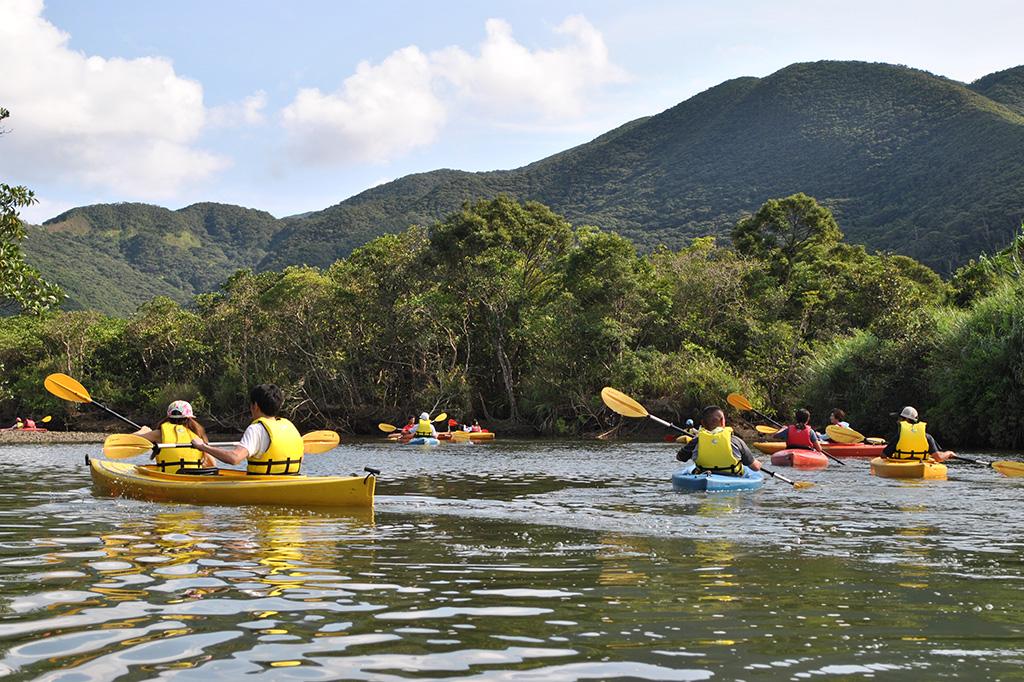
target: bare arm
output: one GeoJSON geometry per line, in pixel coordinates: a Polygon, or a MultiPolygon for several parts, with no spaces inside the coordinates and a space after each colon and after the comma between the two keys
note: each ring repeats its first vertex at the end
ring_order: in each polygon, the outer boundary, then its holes
{"type": "Polygon", "coordinates": [[[200,451],[210,455],[216,459],[227,464],[236,465],[242,463],[249,457],[249,453],[247,449],[240,445],[236,445],[230,449],[211,446],[204,442],[200,439],[196,438],[192,442],[193,447],[200,451]]]}

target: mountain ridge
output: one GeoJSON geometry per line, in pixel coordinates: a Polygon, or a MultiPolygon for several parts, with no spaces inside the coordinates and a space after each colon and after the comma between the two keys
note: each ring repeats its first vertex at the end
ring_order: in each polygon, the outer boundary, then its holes
{"type": "MultiPolygon", "coordinates": [[[[624,234],[646,250],[661,245],[678,249],[695,236],[725,235],[734,223],[770,198],[805,192],[833,210],[848,239],[873,249],[904,253],[946,273],[982,252],[995,252],[1010,241],[1024,214],[1024,66],[999,71],[967,84],[917,69],[880,63],[820,61],[793,64],[762,78],[742,77],[727,80],[659,113],[629,121],[587,142],[514,169],[477,172],[443,169],[409,175],[369,189],[322,210],[278,219],[265,212],[222,204],[203,203],[142,218],[138,207],[107,218],[101,209],[88,210],[85,231],[77,208],[43,224],[49,238],[94,249],[110,257],[123,257],[146,277],[166,278],[170,290],[196,293],[223,280],[235,268],[276,269],[293,264],[328,265],[374,237],[416,224],[429,225],[468,202],[501,194],[543,202],[575,224],[592,224],[624,234]],[[196,266],[187,252],[191,237],[212,253],[202,274],[160,273],[150,249],[173,262],[196,266]]],[[[26,248],[31,262],[40,257],[38,245],[26,248]]]]}

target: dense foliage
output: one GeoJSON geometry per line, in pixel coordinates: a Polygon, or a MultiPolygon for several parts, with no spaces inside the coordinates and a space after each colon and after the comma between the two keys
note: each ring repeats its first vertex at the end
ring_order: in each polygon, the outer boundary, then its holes
{"type": "Polygon", "coordinates": [[[960,442],[1018,445],[1024,433],[1021,411],[1024,381],[1021,287],[1010,251],[989,258],[991,279],[963,277],[960,289],[944,283],[933,271],[904,256],[874,255],[846,243],[832,214],[804,194],[769,201],[755,215],[734,225],[735,247],[704,237],[682,249],[640,254],[627,238],[592,227],[575,227],[540,203],[519,203],[507,197],[466,205],[439,223],[377,238],[323,270],[301,266],[266,272],[238,271],[215,293],[199,295],[187,309],[166,297],[154,298],[125,320],[85,311],[0,320],[0,359],[10,370],[3,379],[14,398],[3,404],[3,418],[19,413],[70,414],[40,388],[44,375],[57,370],[81,378],[94,395],[141,421],[154,421],[171,399],[190,398],[205,422],[236,429],[246,420],[245,392],[254,382],[273,381],[285,387],[290,414],[301,423],[368,432],[380,421],[399,421],[422,410],[445,411],[459,418],[480,418],[502,428],[548,433],[575,433],[606,428],[618,420],[599,403],[600,387],[611,384],[639,397],[654,412],[679,421],[739,390],[764,409],[786,415],[797,403],[808,404],[819,419],[835,404],[849,409],[855,425],[878,431],[892,425],[887,415],[907,403],[917,405],[942,435],[960,442]]]}
{"type": "Polygon", "coordinates": [[[978,254],[1002,249],[1024,216],[1024,163],[1024,66],[989,75],[969,86],[902,66],[848,62],[795,63],[765,78],[739,78],[722,83],[660,114],[630,122],[590,142],[515,170],[476,173],[442,170],[407,176],[364,192],[325,210],[279,220],[261,212],[207,203],[176,211],[132,204],[76,209],[32,232],[27,249],[31,262],[68,291],[70,307],[126,314],[159,292],[185,303],[192,294],[211,291],[238,266],[270,271],[301,263],[325,268],[375,237],[443,219],[466,202],[503,194],[544,203],[575,224],[595,224],[631,239],[642,252],[686,247],[696,236],[727,235],[736,222],[772,198],[803,190],[832,210],[853,242],[905,254],[947,275],[978,254]]]}

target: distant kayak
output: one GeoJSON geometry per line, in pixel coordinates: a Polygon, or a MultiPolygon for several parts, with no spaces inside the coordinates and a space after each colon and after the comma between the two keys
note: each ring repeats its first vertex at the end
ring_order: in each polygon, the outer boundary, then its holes
{"type": "MultiPolygon", "coordinates": [[[[822,449],[827,453],[837,457],[879,457],[884,449],[886,444],[873,444],[861,443],[845,444],[826,442],[821,442],[822,449]]],[[[779,441],[753,442],[754,447],[766,454],[773,454],[786,449],[786,443],[779,441]]]]}
{"type": "Polygon", "coordinates": [[[376,476],[308,476],[300,475],[278,476],[252,476],[243,471],[224,469],[217,470],[217,475],[205,476],[165,473],[150,465],[138,465],[95,458],[91,458],[90,465],[94,487],[102,494],[159,502],[178,502],[198,504],[263,505],[350,507],[373,507],[376,476]]]}
{"type": "Polygon", "coordinates": [[[673,475],[671,480],[674,489],[689,492],[720,492],[754,490],[762,486],[764,481],[763,473],[744,466],[744,474],[740,476],[735,476],[707,473],[694,473],[695,465],[691,462],[683,469],[673,475]]]}
{"type": "Polygon", "coordinates": [[[469,440],[475,442],[490,441],[495,439],[495,434],[492,432],[463,432],[458,431],[450,433],[444,432],[438,434],[438,439],[443,440],[469,440]]]}
{"type": "Polygon", "coordinates": [[[876,457],[870,461],[871,473],[876,476],[886,478],[915,479],[947,480],[947,466],[938,462],[915,460],[901,460],[876,457]]]}
{"type": "Polygon", "coordinates": [[[828,467],[828,458],[823,454],[813,450],[792,448],[781,450],[771,455],[771,461],[773,465],[780,466],[791,466],[796,468],[813,469],[819,469],[828,467]]]}

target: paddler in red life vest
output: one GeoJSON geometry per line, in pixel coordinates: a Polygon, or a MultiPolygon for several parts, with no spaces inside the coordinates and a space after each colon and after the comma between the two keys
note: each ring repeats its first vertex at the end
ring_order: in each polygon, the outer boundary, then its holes
{"type": "Polygon", "coordinates": [[[479,423],[478,419],[474,419],[472,425],[469,430],[470,432],[477,433],[483,432],[483,430],[479,423]]]}
{"type": "Polygon", "coordinates": [[[283,400],[283,394],[280,388],[273,384],[260,384],[250,391],[250,410],[253,420],[244,433],[239,444],[230,449],[213,447],[197,439],[192,440],[193,446],[223,462],[235,465],[247,460],[247,472],[251,475],[294,475],[300,472],[304,449],[304,443],[297,429],[289,420],[278,416],[283,400]]]}
{"type": "Polygon", "coordinates": [[[743,475],[745,465],[754,470],[759,470],[761,466],[747,445],[737,436],[733,434],[731,427],[725,427],[725,414],[719,406],[709,406],[702,411],[701,426],[694,438],[680,449],[676,456],[678,461],[687,461],[693,458],[698,473],[709,472],[718,474],[739,476],[743,475]]]}
{"type": "Polygon", "coordinates": [[[818,452],[823,452],[816,432],[809,426],[810,414],[808,410],[801,408],[795,411],[795,424],[784,427],[771,436],[778,440],[785,439],[787,449],[799,449],[814,450],[818,452]]]}
{"type": "Polygon", "coordinates": [[[416,429],[416,421],[415,417],[410,416],[407,423],[401,430],[402,434],[409,434],[416,429]]]}
{"type": "MultiPolygon", "coordinates": [[[[153,443],[190,444],[194,438],[205,442],[209,441],[204,428],[196,419],[193,408],[189,402],[179,399],[169,404],[166,413],[166,418],[159,422],[156,429],[151,430],[145,427],[137,434],[153,443]]],[[[176,473],[183,469],[198,469],[216,466],[213,458],[192,447],[177,447],[175,448],[155,448],[151,458],[160,470],[169,473],[176,473]]]]}
{"type": "MultiPolygon", "coordinates": [[[[955,452],[941,450],[932,435],[926,432],[926,422],[918,421],[918,411],[913,406],[905,406],[898,416],[899,430],[895,437],[889,440],[882,453],[882,457],[886,458],[906,460],[921,460],[930,459],[934,461],[941,462],[955,456],[955,452]]],[[[895,412],[891,416],[897,416],[895,412]]]]}

